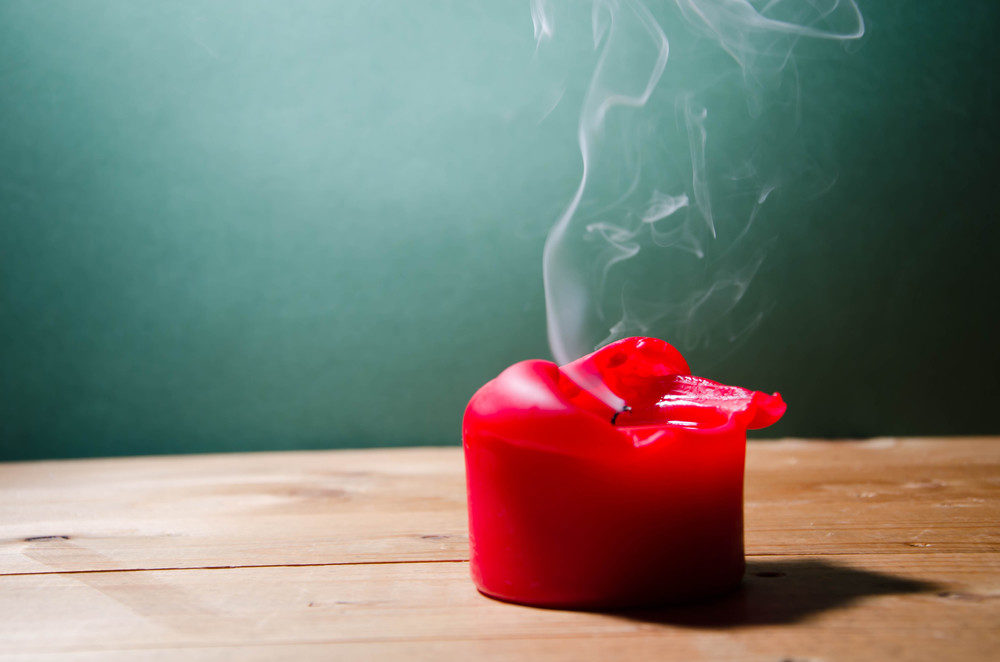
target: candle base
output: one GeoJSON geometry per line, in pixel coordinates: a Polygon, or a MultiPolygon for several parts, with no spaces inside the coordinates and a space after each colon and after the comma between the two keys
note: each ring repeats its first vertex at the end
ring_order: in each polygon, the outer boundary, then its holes
{"type": "Polygon", "coordinates": [[[696,590],[681,592],[674,590],[667,590],[660,594],[651,593],[647,587],[632,595],[607,596],[588,600],[578,598],[564,601],[545,599],[527,600],[521,597],[493,593],[477,583],[477,590],[485,597],[506,603],[546,609],[583,611],[613,611],[644,610],[697,604],[725,597],[739,591],[745,571],[741,570],[737,579],[728,581],[725,585],[711,586],[701,586],[696,590]]]}
{"type": "Polygon", "coordinates": [[[467,437],[466,458],[470,512],[471,571],[476,587],[487,596],[509,602],[552,608],[613,609],[662,606],[705,599],[732,591],[740,584],[745,568],[743,541],[743,471],[746,435],[732,429],[720,434],[681,433],[668,442],[637,448],[616,458],[583,458],[522,447],[487,437],[467,437]]]}

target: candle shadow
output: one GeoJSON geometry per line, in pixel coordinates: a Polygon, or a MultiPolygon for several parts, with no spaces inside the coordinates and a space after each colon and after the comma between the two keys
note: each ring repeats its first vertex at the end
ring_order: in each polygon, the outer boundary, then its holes
{"type": "Polygon", "coordinates": [[[792,624],[804,621],[820,613],[844,607],[868,597],[920,593],[941,589],[937,584],[844,566],[817,559],[749,560],[743,584],[735,592],[709,601],[652,610],[631,610],[616,612],[618,616],[647,623],[688,626],[707,629],[792,624]]]}

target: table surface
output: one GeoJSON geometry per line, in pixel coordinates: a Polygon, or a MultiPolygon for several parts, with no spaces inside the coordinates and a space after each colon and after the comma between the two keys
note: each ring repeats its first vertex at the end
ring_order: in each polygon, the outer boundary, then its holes
{"type": "Polygon", "coordinates": [[[469,578],[462,456],[457,447],[126,458],[0,464],[0,657],[7,659],[177,659],[396,659],[659,660],[1000,659],[1000,437],[847,441],[759,441],[749,445],[746,494],[747,576],[740,591],[714,602],[642,612],[584,613],[509,605],[479,595],[469,578]]]}

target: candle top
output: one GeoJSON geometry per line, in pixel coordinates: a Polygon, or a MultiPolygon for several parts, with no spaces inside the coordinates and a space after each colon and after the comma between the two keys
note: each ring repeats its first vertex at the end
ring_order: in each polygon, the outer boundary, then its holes
{"type": "Polygon", "coordinates": [[[510,439],[538,439],[537,427],[557,426],[561,438],[576,437],[575,449],[590,445],[621,446],[622,440],[634,448],[679,435],[717,434],[732,430],[758,429],[771,425],[783,415],[786,406],[779,393],[769,394],[719,383],[691,375],[687,362],[676,348],[657,338],[633,337],[617,341],[562,367],[547,361],[533,360],[516,363],[473,395],[466,412],[465,426],[474,421],[480,426],[495,427],[499,437],[510,439]]]}

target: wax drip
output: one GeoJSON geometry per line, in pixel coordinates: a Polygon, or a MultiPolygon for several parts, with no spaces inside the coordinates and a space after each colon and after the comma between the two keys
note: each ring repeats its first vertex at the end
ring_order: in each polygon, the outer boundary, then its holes
{"type": "Polygon", "coordinates": [[[615,412],[611,419],[612,425],[615,425],[617,419],[620,414],[631,411],[631,407],[626,405],[619,411],[615,412]]]}

